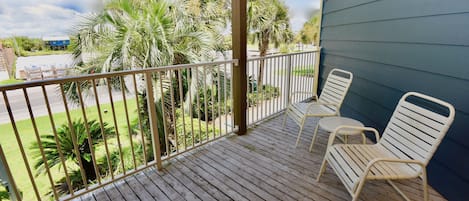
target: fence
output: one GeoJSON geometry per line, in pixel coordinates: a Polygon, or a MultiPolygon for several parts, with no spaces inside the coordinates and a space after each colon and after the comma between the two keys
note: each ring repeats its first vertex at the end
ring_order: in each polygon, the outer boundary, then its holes
{"type": "Polygon", "coordinates": [[[294,103],[304,101],[310,98],[313,92],[314,70],[314,65],[319,56],[319,50],[313,51],[278,55],[248,59],[248,67],[247,71],[248,75],[248,95],[248,102],[247,117],[248,125],[253,125],[272,116],[284,110],[289,103],[294,103]],[[307,93],[294,93],[296,92],[309,92],[307,93]]]}
{"type": "MultiPolygon", "coordinates": [[[[155,165],[161,167],[162,162],[236,131],[231,112],[233,108],[232,99],[233,85],[231,81],[233,65],[237,65],[237,60],[218,62],[162,67],[28,82],[16,85],[1,86],[0,90],[11,127],[2,127],[4,133],[0,141],[6,150],[11,150],[6,156],[19,190],[23,192],[24,200],[71,199],[155,165]]],[[[310,95],[292,92],[302,91],[313,92],[314,65],[320,51],[313,51],[248,59],[247,67],[248,101],[247,115],[248,125],[253,125],[283,111],[289,103],[299,102],[308,99],[310,95]]]]}
{"type": "Polygon", "coordinates": [[[232,97],[231,72],[236,60],[228,61],[174,66],[72,77],[68,78],[37,81],[0,87],[4,103],[11,125],[4,132],[1,142],[10,152],[7,157],[19,190],[23,192],[24,200],[66,199],[71,199],[142,170],[156,164],[161,168],[161,162],[233,132],[234,128],[231,116],[232,106],[232,97]]]}

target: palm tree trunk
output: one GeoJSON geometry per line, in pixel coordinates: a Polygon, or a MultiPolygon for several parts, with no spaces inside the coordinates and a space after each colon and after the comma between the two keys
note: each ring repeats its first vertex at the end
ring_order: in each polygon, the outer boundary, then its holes
{"type": "Polygon", "coordinates": [[[92,160],[88,161],[86,159],[82,158],[79,160],[81,160],[86,177],[88,181],[94,181],[97,177],[94,167],[93,161],[92,160]]]}
{"type": "MultiPolygon", "coordinates": [[[[260,40],[258,46],[259,44],[260,57],[265,57],[269,48],[269,34],[267,31],[263,31],[261,34],[260,40]]],[[[261,59],[259,63],[257,85],[258,83],[258,88],[262,89],[263,87],[263,77],[265,64],[265,60],[263,59],[261,59]]]]}

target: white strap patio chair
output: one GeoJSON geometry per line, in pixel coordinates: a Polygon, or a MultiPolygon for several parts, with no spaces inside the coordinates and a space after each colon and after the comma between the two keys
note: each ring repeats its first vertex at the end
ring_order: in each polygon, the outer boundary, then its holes
{"type": "Polygon", "coordinates": [[[328,147],[316,181],[318,181],[325,170],[327,163],[331,166],[354,200],[357,200],[366,180],[385,180],[402,196],[408,201],[408,197],[390,180],[407,179],[411,179],[421,177],[424,196],[424,200],[428,200],[427,178],[426,173],[426,167],[453,121],[455,113],[454,107],[448,103],[438,99],[429,96],[414,92],[408,92],[400,100],[383,134],[381,140],[377,131],[371,128],[360,128],[343,126],[336,129],[329,137],[328,147]],[[346,128],[353,128],[365,131],[372,131],[376,134],[377,143],[372,145],[352,144],[340,144],[332,145],[335,139],[335,135],[339,130],[346,128]],[[435,112],[440,110],[449,110],[445,112],[435,112]],[[442,106],[435,110],[437,105],[442,106]],[[409,103],[409,98],[414,101],[409,103]]]}
{"type": "MultiPolygon", "coordinates": [[[[317,117],[340,116],[340,109],[344,99],[352,82],[353,78],[353,73],[339,69],[333,69],[329,74],[323,89],[319,98],[313,97],[318,101],[310,102],[303,102],[291,104],[287,107],[284,118],[283,122],[282,127],[285,127],[287,116],[294,120],[300,127],[298,135],[295,146],[297,146],[299,142],[304,126],[306,119],[312,117],[317,117]]],[[[298,93],[309,94],[313,95],[312,92],[293,92],[290,97],[290,103],[293,96],[298,93]]]]}

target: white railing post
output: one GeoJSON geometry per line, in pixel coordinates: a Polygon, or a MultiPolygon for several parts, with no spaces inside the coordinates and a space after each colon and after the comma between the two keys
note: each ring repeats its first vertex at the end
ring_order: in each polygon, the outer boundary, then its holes
{"type": "Polygon", "coordinates": [[[313,97],[319,97],[317,91],[318,93],[319,75],[319,69],[320,63],[321,49],[323,48],[319,47],[315,52],[314,59],[314,67],[313,71],[314,75],[313,84],[313,97]]]}
{"type": "Polygon", "coordinates": [[[286,77],[287,75],[286,90],[286,95],[285,97],[287,105],[291,104],[291,98],[290,100],[291,95],[290,93],[291,83],[291,79],[292,61],[292,54],[288,55],[287,64],[286,77]]]}
{"type": "Polygon", "coordinates": [[[161,152],[159,136],[157,121],[157,116],[153,86],[152,72],[148,72],[146,73],[145,74],[145,80],[146,84],[145,84],[147,99],[147,105],[148,107],[150,128],[152,140],[154,157],[156,161],[156,165],[158,170],[162,170],[161,152]]]}

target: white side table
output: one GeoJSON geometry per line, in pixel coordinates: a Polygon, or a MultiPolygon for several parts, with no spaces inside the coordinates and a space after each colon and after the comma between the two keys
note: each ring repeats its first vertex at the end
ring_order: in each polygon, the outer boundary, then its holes
{"type": "MultiPolygon", "coordinates": [[[[320,128],[330,133],[334,131],[337,127],[342,126],[347,126],[364,127],[363,123],[353,119],[345,117],[327,117],[320,119],[315,129],[309,151],[311,152],[312,149],[317,135],[318,129],[320,128]]],[[[347,139],[349,135],[362,135],[363,144],[367,143],[366,142],[366,138],[361,130],[343,128],[336,134],[339,136],[343,136],[345,144],[346,142],[347,144],[347,139]]]]}

